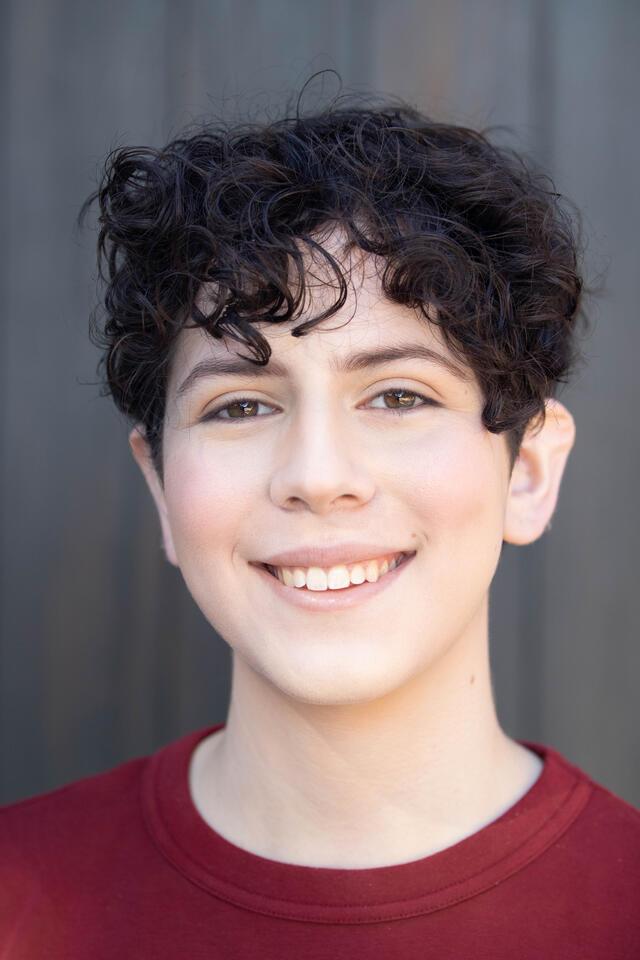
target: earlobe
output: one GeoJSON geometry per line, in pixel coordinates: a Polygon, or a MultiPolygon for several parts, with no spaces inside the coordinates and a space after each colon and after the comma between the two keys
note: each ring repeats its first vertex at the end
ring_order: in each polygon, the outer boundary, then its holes
{"type": "Polygon", "coordinates": [[[556,506],[562,478],[568,457],[575,441],[575,424],[572,416],[565,406],[553,398],[546,400],[546,414],[543,426],[536,425],[526,433],[511,476],[505,507],[503,540],[509,543],[520,545],[532,543],[541,536],[550,522],[556,506]]]}
{"type": "Polygon", "coordinates": [[[134,458],[142,473],[155,503],[161,527],[163,548],[168,561],[174,566],[178,566],[177,558],[169,521],[165,495],[150,454],[150,450],[143,424],[135,424],[129,435],[129,442],[134,458]]]}

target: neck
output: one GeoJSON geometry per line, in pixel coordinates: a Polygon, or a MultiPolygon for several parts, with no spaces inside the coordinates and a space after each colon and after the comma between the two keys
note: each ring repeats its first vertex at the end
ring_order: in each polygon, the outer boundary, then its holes
{"type": "Polygon", "coordinates": [[[232,692],[226,727],[200,743],[191,762],[190,777],[191,796],[204,819],[231,843],[270,859],[312,866],[361,868],[401,863],[427,856],[455,843],[497,818],[527,791],[541,771],[541,760],[506,736],[499,726],[492,694],[485,609],[484,630],[476,624],[435,662],[391,694],[373,701],[338,705],[312,704],[291,700],[237,656],[234,660],[232,692]]]}

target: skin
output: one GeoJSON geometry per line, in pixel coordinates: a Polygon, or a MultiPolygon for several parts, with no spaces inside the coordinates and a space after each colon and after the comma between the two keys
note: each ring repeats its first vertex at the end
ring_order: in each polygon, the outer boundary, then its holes
{"type": "MultiPolygon", "coordinates": [[[[406,360],[350,374],[335,373],[330,360],[360,349],[418,339],[452,359],[435,326],[412,309],[389,302],[381,294],[373,262],[365,256],[354,270],[349,300],[339,312],[300,339],[289,336],[294,323],[259,325],[274,353],[290,369],[287,379],[229,376],[203,381],[179,401],[175,390],[198,359],[249,352],[234,341],[217,341],[192,328],[181,331],[170,372],[164,439],[164,482],[155,474],[141,425],[131,430],[130,445],[157,506],[167,560],[180,568],[189,591],[209,622],[232,648],[232,696],[225,729],[202,740],[191,758],[189,782],[193,803],[207,823],[229,841],[262,857],[309,866],[364,868],[408,862],[450,846],[496,819],[530,788],[541,772],[541,759],[506,735],[497,719],[490,678],[488,619],[489,590],[504,542],[525,545],[541,536],[554,513],[563,471],[576,434],[572,416],[559,401],[548,400],[545,427],[527,433],[511,476],[505,436],[490,434],[481,423],[482,393],[472,374],[466,384],[426,360],[406,360]],[[284,549],[362,539],[418,553],[392,587],[364,603],[340,612],[307,612],[275,597],[249,563],[284,549]],[[207,412],[245,396],[264,403],[244,420],[201,421],[207,412]],[[439,401],[396,415],[382,393],[404,388],[439,401]]],[[[324,304],[322,284],[315,287],[304,320],[324,304]]]]}

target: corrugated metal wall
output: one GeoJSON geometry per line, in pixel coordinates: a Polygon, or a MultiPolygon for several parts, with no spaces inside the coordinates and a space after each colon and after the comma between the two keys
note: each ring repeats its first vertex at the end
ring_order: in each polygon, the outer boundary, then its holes
{"type": "Polygon", "coordinates": [[[578,430],[551,532],[529,547],[505,547],[492,594],[492,656],[499,713],[509,734],[550,743],[626,799],[639,805],[637,683],[640,672],[637,478],[640,467],[638,433],[639,279],[637,238],[640,207],[635,171],[640,142],[637,108],[640,66],[640,5],[622,0],[337,0],[178,0],[6,0],[1,8],[4,119],[0,175],[4,221],[0,267],[2,273],[0,458],[2,462],[2,554],[0,658],[0,801],[7,802],[107,768],[225,715],[229,666],[226,648],[197,610],[178,572],[164,561],[153,506],[129,453],[125,427],[95,386],[97,355],[87,337],[87,318],[95,299],[94,234],[74,231],[74,218],[108,149],[118,143],[161,143],[204,112],[235,113],[278,105],[318,69],[335,67],[349,88],[400,94],[441,119],[477,125],[509,124],[517,144],[546,165],[559,187],[585,211],[590,277],[607,268],[606,288],[593,312],[597,326],[588,346],[589,366],[561,398],[574,414],[578,430]]]}

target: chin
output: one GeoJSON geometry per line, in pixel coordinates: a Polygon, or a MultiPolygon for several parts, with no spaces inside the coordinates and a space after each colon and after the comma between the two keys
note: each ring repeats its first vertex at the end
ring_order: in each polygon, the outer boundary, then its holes
{"type": "Polygon", "coordinates": [[[314,652],[307,648],[303,659],[288,659],[286,664],[279,662],[263,662],[255,665],[264,678],[284,695],[298,702],[318,705],[335,706],[369,702],[387,696],[408,680],[407,671],[402,671],[397,659],[391,662],[370,650],[369,656],[331,657],[326,649],[314,652]]]}

